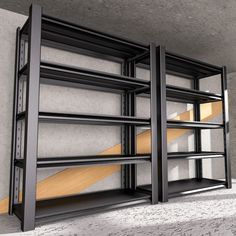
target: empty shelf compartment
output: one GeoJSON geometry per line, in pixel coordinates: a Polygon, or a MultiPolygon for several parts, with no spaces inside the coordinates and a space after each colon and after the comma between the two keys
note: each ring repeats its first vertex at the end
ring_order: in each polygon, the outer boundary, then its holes
{"type": "MultiPolygon", "coordinates": [[[[216,189],[225,187],[225,181],[211,179],[203,178],[201,179],[194,178],[190,179],[185,179],[173,181],[169,181],[168,184],[168,192],[169,198],[184,195],[190,194],[203,191],[216,189]]],[[[142,185],[137,188],[145,192],[151,192],[151,185],[142,185]]]]}
{"type": "MultiPolygon", "coordinates": [[[[70,66],[48,62],[41,62],[40,69],[40,74],[41,80],[40,78],[41,83],[47,83],[47,84],[68,86],[72,83],[77,83],[79,88],[79,85],[84,88],[104,88],[122,91],[127,90],[132,90],[144,88],[150,88],[150,82],[145,80],[135,78],[116,74],[104,72],[83,68],[70,66]]],[[[27,71],[27,64],[20,70],[19,75],[26,75],[27,71]]]]}
{"type": "MultiPolygon", "coordinates": [[[[136,191],[130,190],[125,190],[120,189],[118,190],[112,190],[90,193],[83,194],[51,199],[44,200],[40,200],[36,202],[36,221],[43,218],[60,216],[65,217],[79,215],[84,215],[84,214],[107,210],[111,209],[115,207],[121,207],[123,206],[150,202],[150,195],[136,191]]],[[[22,217],[22,203],[14,205],[14,213],[21,219],[22,217]]]]}
{"type": "MultiPolygon", "coordinates": [[[[203,62],[195,59],[180,55],[167,51],[166,50],[165,55],[166,73],[182,77],[189,79],[196,79],[194,78],[200,79],[216,75],[221,75],[222,71],[222,67],[203,62]]],[[[149,65],[150,65],[150,58],[146,58],[143,62],[144,64],[149,65]]]]}
{"type": "Polygon", "coordinates": [[[204,78],[222,73],[222,67],[217,66],[194,59],[176,54],[171,52],[166,52],[166,67],[167,73],[178,75],[182,77],[188,78],[192,79],[197,78],[199,79],[204,78]]]}
{"type": "MultiPolygon", "coordinates": [[[[131,57],[142,53],[148,50],[148,46],[128,40],[123,38],[110,35],[75,24],[46,15],[42,15],[42,44],[50,46],[57,46],[64,49],[73,48],[78,48],[82,51],[92,51],[97,54],[105,54],[111,57],[120,58],[124,58],[131,57]]],[[[28,34],[29,22],[28,20],[21,31],[24,34],[28,34]]]]}
{"type": "Polygon", "coordinates": [[[168,194],[169,192],[169,197],[174,197],[178,196],[185,195],[198,192],[203,191],[220,188],[225,187],[225,181],[211,179],[203,178],[201,179],[194,178],[190,179],[186,179],[173,181],[170,181],[168,184],[169,189],[168,194]]]}

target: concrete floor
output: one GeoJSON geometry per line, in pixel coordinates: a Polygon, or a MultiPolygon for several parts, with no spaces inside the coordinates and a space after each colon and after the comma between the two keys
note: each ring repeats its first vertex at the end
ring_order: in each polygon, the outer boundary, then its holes
{"type": "Polygon", "coordinates": [[[225,236],[236,235],[236,180],[233,180],[233,189],[222,189],[199,194],[172,199],[168,203],[155,205],[143,205],[89,216],[70,219],[45,225],[39,225],[34,232],[21,233],[19,223],[16,217],[12,217],[5,215],[0,215],[0,235],[54,235],[58,235],[100,236],[137,235],[152,235],[173,236],[177,235],[192,236],[212,236],[225,236]]]}

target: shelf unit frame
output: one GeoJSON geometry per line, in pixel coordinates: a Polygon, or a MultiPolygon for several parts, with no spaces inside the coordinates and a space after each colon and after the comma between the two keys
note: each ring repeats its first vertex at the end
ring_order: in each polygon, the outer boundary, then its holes
{"type": "MultiPolygon", "coordinates": [[[[213,65],[196,60],[171,53],[165,50],[165,47],[161,47],[157,47],[157,68],[162,68],[160,73],[164,93],[159,93],[161,94],[159,106],[164,107],[161,114],[158,114],[158,118],[162,121],[162,126],[159,130],[163,133],[158,133],[158,137],[162,140],[162,151],[160,155],[162,165],[160,169],[158,181],[159,181],[159,201],[163,202],[167,202],[169,198],[223,187],[232,188],[231,177],[229,147],[229,126],[228,103],[227,80],[226,66],[221,67],[213,65]],[[167,142],[166,134],[168,128],[181,129],[190,129],[194,130],[195,148],[194,152],[184,152],[167,153],[167,142]],[[168,181],[168,160],[172,160],[174,159],[195,160],[195,168],[196,178],[172,181],[168,181]],[[224,152],[208,152],[202,151],[201,134],[201,129],[223,129],[224,152]],[[184,103],[191,103],[194,107],[194,121],[170,120],[167,119],[166,110],[166,101],[174,101],[184,103]],[[218,180],[203,178],[203,172],[202,159],[210,159],[213,158],[223,158],[225,166],[224,168],[225,176],[225,180],[218,180]],[[204,122],[201,121],[200,112],[200,104],[207,103],[217,102],[222,101],[222,123],[204,122]],[[215,75],[220,75],[221,83],[221,95],[209,92],[204,92],[200,90],[200,80],[215,75]],[[182,77],[191,80],[193,85],[193,89],[189,89],[166,84],[166,74],[170,74],[182,77]]],[[[151,191],[150,185],[139,186],[139,188],[147,192],[151,191]]],[[[139,92],[149,97],[148,90],[139,92]]]]}
{"type": "Polygon", "coordinates": [[[30,9],[30,15],[23,27],[17,29],[13,115],[12,127],[12,142],[9,214],[16,214],[21,221],[22,230],[27,231],[35,228],[35,223],[93,213],[111,209],[149,202],[156,205],[159,201],[166,202],[171,197],[222,187],[231,188],[231,180],[229,151],[228,98],[226,78],[226,67],[220,67],[185,57],[166,51],[164,46],[157,46],[153,43],[145,45],[99,32],[44,15],[40,6],[32,5],[30,9]],[[118,125],[122,127],[122,155],[37,158],[38,128],[39,122],[80,123],[95,125],[118,125]],[[80,195],[36,201],[36,176],[37,168],[82,166],[91,165],[106,165],[109,164],[122,164],[121,179],[123,189],[117,190],[101,191],[93,195],[83,194],[81,199],[85,199],[85,207],[79,203],[80,195]],[[39,91],[41,83],[64,86],[69,86],[121,94],[121,116],[111,116],[91,114],[71,114],[43,112],[39,111],[39,91]],[[121,63],[122,67],[122,75],[117,75],[41,61],[41,49],[42,45],[84,54],[121,63]],[[167,128],[195,129],[195,152],[167,153],[167,128]],[[168,181],[168,162],[172,159],[196,160],[196,178],[188,180],[168,181]],[[186,102],[186,98],[190,102],[194,104],[194,122],[167,120],[166,109],[167,101],[173,101],[186,102]],[[202,152],[200,130],[218,128],[223,129],[224,141],[224,152],[202,152]],[[202,177],[202,161],[206,158],[225,158],[225,181],[207,179],[202,177]],[[200,103],[214,102],[222,100],[223,116],[223,124],[200,122],[200,103]],[[136,154],[136,130],[136,126],[151,126],[151,154],[136,154]],[[221,74],[222,95],[199,91],[199,80],[208,76],[221,74]],[[143,186],[137,186],[137,163],[151,162],[151,185],[143,186]],[[136,96],[150,97],[151,116],[149,119],[136,117],[136,96]],[[166,77],[168,73],[187,78],[193,81],[193,89],[182,88],[166,84],[166,77]],[[150,70],[150,81],[135,78],[137,65],[150,70]],[[68,211],[68,206],[55,208],[57,204],[63,205],[63,201],[69,204],[71,199],[79,209],[68,211]],[[20,172],[21,168],[23,172],[22,202],[19,201],[20,181],[20,172]],[[23,84],[26,80],[26,110],[23,112],[23,84]],[[21,156],[22,150],[22,134],[24,130],[24,160],[21,156]],[[28,42],[28,48],[27,63],[25,63],[25,52],[26,42],[28,42]],[[99,197],[98,203],[92,199],[99,197]],[[26,122],[23,131],[23,120],[26,122]],[[57,214],[52,213],[56,210],[57,214]]]}
{"type": "Polygon", "coordinates": [[[158,173],[157,168],[158,164],[157,153],[157,130],[158,124],[157,113],[152,114],[151,118],[142,118],[136,117],[136,101],[137,91],[145,89],[151,90],[151,97],[150,106],[156,107],[158,99],[156,66],[155,45],[147,46],[98,32],[50,17],[42,14],[42,8],[37,5],[32,5],[28,19],[23,27],[17,29],[14,95],[13,118],[11,171],[10,186],[9,214],[15,214],[21,221],[21,227],[23,231],[33,230],[37,222],[66,218],[72,216],[87,214],[137,204],[150,202],[154,204],[158,204],[158,173]],[[122,155],[39,158],[38,157],[38,128],[39,122],[78,123],[96,125],[118,125],[122,127],[122,155]],[[37,168],[103,165],[122,164],[122,189],[105,191],[89,194],[81,194],[74,196],[66,196],[58,198],[36,201],[37,168]],[[40,86],[43,83],[64,86],[69,86],[121,94],[121,116],[117,116],[90,114],[71,114],[43,112],[39,111],[39,100],[40,86]],[[41,61],[41,49],[43,45],[80,53],[118,62],[122,64],[122,75],[118,75],[97,71],[45,62],[41,61]],[[152,154],[136,154],[136,130],[137,126],[150,126],[152,133],[152,154]],[[152,180],[151,193],[144,193],[137,188],[137,163],[151,162],[152,180]],[[150,81],[135,78],[136,64],[142,60],[149,57],[153,58],[151,64],[153,72],[150,81]],[[20,182],[20,170],[23,170],[22,189],[22,202],[19,198],[20,182]],[[25,110],[23,110],[23,85],[26,81],[26,103],[25,110]],[[62,201],[68,204],[64,207],[60,205],[57,209],[50,207],[62,201]],[[70,204],[70,200],[79,207],[76,211],[71,205],[71,211],[67,209],[70,204]],[[27,64],[25,61],[26,41],[28,45],[27,64]],[[79,203],[81,199],[85,199],[86,209],[79,203]],[[24,148],[21,143],[23,132],[24,134],[24,148]],[[21,156],[22,148],[24,149],[23,157],[21,156]],[[76,37],[76,31],[81,39],[76,37]],[[60,37],[54,37],[57,33],[60,37]],[[97,203],[95,197],[99,197],[97,203]],[[54,210],[57,214],[50,212],[54,210]]]}

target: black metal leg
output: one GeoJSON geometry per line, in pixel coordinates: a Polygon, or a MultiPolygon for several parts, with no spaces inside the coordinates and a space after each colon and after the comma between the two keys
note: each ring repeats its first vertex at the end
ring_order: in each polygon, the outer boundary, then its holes
{"type": "Polygon", "coordinates": [[[16,153],[16,149],[18,144],[17,141],[17,128],[16,115],[18,111],[18,101],[19,85],[18,80],[19,82],[18,74],[20,63],[20,45],[20,28],[18,28],[16,34],[16,48],[15,59],[15,72],[14,91],[14,95],[12,121],[12,135],[11,160],[10,179],[9,200],[9,214],[13,214],[13,205],[15,201],[18,201],[18,189],[14,188],[19,185],[17,185],[17,181],[19,180],[19,168],[15,168],[14,161],[15,163],[16,153]]]}
{"type": "Polygon", "coordinates": [[[22,211],[23,215],[22,228],[23,231],[31,230],[35,228],[35,221],[36,199],[36,165],[37,157],[38,135],[38,123],[39,101],[39,89],[40,69],[41,47],[41,6],[33,5],[30,11],[29,39],[28,52],[28,75],[27,79],[26,102],[25,132],[25,139],[24,156],[25,160],[24,164],[23,187],[22,203],[23,207],[22,211]]]}
{"type": "Polygon", "coordinates": [[[165,52],[165,48],[161,46],[156,48],[157,58],[156,62],[157,72],[157,78],[156,83],[157,97],[158,97],[156,105],[157,107],[157,133],[158,167],[158,173],[159,185],[158,183],[159,189],[159,199],[162,203],[168,201],[168,176],[167,153],[167,128],[166,99],[166,71],[165,52]]]}
{"type": "Polygon", "coordinates": [[[158,148],[157,144],[158,140],[157,129],[158,129],[157,124],[158,120],[157,115],[157,85],[157,78],[156,59],[157,55],[156,54],[156,48],[155,44],[151,44],[150,47],[150,61],[151,81],[151,132],[151,154],[152,158],[151,169],[151,175],[152,195],[152,204],[157,204],[158,202],[158,148]]]}
{"type": "MultiPolygon", "coordinates": [[[[130,137],[129,144],[129,154],[132,155],[136,155],[136,127],[134,126],[130,126],[129,129],[129,139],[130,137]]],[[[137,185],[137,166],[136,164],[132,164],[128,167],[130,168],[130,180],[131,184],[130,185],[131,189],[136,189],[137,185]]],[[[129,116],[135,116],[136,114],[136,94],[134,93],[129,93],[129,116]]],[[[129,76],[134,77],[136,77],[136,71],[135,62],[133,61],[129,63],[129,76]]]]}
{"type": "Polygon", "coordinates": [[[9,207],[8,211],[10,215],[13,214],[13,208],[15,203],[16,205],[19,201],[20,179],[20,168],[15,166],[15,160],[20,159],[21,157],[21,153],[22,131],[22,121],[16,121],[16,114],[22,112],[23,106],[23,81],[19,79],[18,71],[24,66],[25,61],[25,41],[21,38],[20,33],[20,28],[18,28],[16,34],[16,55],[15,68],[14,95],[12,121],[12,137],[11,160],[10,180],[9,201],[9,207]]]}
{"type": "MultiPolygon", "coordinates": [[[[128,133],[129,141],[128,139],[129,147],[129,155],[135,155],[136,153],[136,127],[134,126],[129,126],[128,129],[129,135],[128,133]]],[[[128,164],[129,180],[130,184],[129,185],[130,188],[135,190],[137,186],[137,165],[135,164],[130,164],[129,166],[128,164]]],[[[135,114],[135,95],[134,93],[130,93],[129,95],[128,93],[129,107],[129,112],[130,116],[134,116],[135,114]]]]}
{"type": "Polygon", "coordinates": [[[223,128],[224,141],[224,145],[225,163],[225,169],[226,187],[228,188],[232,188],[231,171],[230,163],[229,146],[229,118],[228,103],[228,99],[227,80],[227,72],[226,67],[223,67],[222,70],[221,81],[222,91],[223,103],[222,101],[223,118],[224,130],[223,128]]]}
{"type": "MultiPolygon", "coordinates": [[[[126,125],[122,127],[122,153],[127,155],[129,152],[129,148],[128,144],[129,140],[129,131],[127,126],[126,125]]],[[[122,174],[121,173],[122,180],[122,187],[126,189],[129,188],[129,165],[122,165],[122,170],[121,168],[122,174]]],[[[123,93],[122,96],[122,115],[127,115],[127,109],[128,97],[127,93],[123,93]]]]}
{"type": "MultiPolygon", "coordinates": [[[[125,126],[123,129],[123,133],[124,137],[123,139],[124,145],[124,149],[125,153],[131,155],[135,155],[136,153],[136,130],[135,126],[125,126]]],[[[125,188],[134,189],[136,189],[137,183],[137,168],[136,164],[131,164],[127,165],[122,166],[122,178],[124,178],[124,184],[125,188]]],[[[136,98],[135,93],[129,93],[127,92],[123,94],[123,115],[131,116],[135,116],[136,112],[136,98]]],[[[134,61],[130,62],[125,61],[123,67],[123,74],[126,75],[130,76],[135,77],[135,65],[134,61]]]]}
{"type": "Polygon", "coordinates": [[[167,157],[167,136],[166,105],[166,83],[165,60],[165,49],[160,46],[156,48],[155,44],[150,44],[151,57],[150,61],[151,69],[151,119],[152,141],[152,149],[151,147],[152,155],[152,203],[155,204],[158,202],[158,199],[163,202],[168,201],[168,180],[167,157]]]}
{"type": "MultiPolygon", "coordinates": [[[[124,125],[126,126],[122,126],[122,153],[124,154],[128,154],[129,152],[129,145],[128,147],[129,139],[129,133],[128,126],[124,125]]],[[[122,187],[126,189],[129,188],[129,165],[122,165],[121,171],[122,171],[121,177],[122,179],[122,187]]],[[[121,96],[121,107],[122,111],[121,111],[124,116],[128,115],[128,95],[125,91],[121,96]]],[[[128,62],[125,60],[122,65],[122,73],[123,75],[127,75],[128,71],[128,62]]]]}
{"type": "MultiPolygon", "coordinates": [[[[195,151],[197,152],[201,152],[202,148],[201,143],[201,131],[200,129],[196,129],[194,130],[195,140],[195,151]]],[[[202,179],[202,159],[199,159],[195,161],[196,169],[196,178],[198,179],[202,179]]],[[[194,120],[196,121],[200,121],[201,119],[200,103],[199,102],[195,102],[194,105],[194,120]]],[[[194,88],[195,90],[199,90],[199,80],[198,78],[194,78],[194,88]]]]}

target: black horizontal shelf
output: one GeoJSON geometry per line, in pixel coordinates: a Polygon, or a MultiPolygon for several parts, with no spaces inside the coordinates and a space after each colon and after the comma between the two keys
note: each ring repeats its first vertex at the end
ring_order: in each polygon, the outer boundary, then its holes
{"type": "MultiPolygon", "coordinates": [[[[138,204],[143,203],[150,202],[150,195],[136,191],[128,190],[122,190],[111,190],[99,192],[89,193],[71,196],[51,199],[44,200],[40,200],[36,202],[36,220],[39,220],[43,218],[53,217],[53,219],[58,216],[64,218],[70,216],[83,215],[111,209],[115,207],[121,207],[125,206],[138,204]]],[[[14,205],[14,211],[17,216],[22,220],[22,203],[14,205]]]]}
{"type": "MultiPolygon", "coordinates": [[[[201,192],[215,189],[225,187],[225,181],[211,179],[203,178],[201,179],[193,178],[191,179],[185,179],[173,181],[169,181],[168,184],[168,194],[169,198],[174,197],[190,194],[198,192],[201,192]]],[[[150,192],[151,190],[151,185],[142,185],[137,188],[145,192],[150,192]]]]}
{"type": "Polygon", "coordinates": [[[167,89],[166,92],[167,98],[168,100],[177,101],[188,103],[196,102],[201,103],[207,103],[211,102],[220,101],[222,100],[222,97],[219,95],[202,91],[184,88],[170,85],[167,85],[166,88],[167,89]]]}
{"type": "MultiPolygon", "coordinates": [[[[171,85],[167,85],[166,88],[166,96],[168,101],[180,102],[185,103],[208,103],[213,102],[222,101],[222,96],[221,96],[217,94],[206,92],[198,90],[191,89],[175,86],[171,85]]],[[[150,96],[150,89],[148,88],[144,88],[144,87],[138,90],[137,89],[137,94],[140,94],[144,96],[149,98],[150,96]]]]}
{"type": "MultiPolygon", "coordinates": [[[[103,72],[99,71],[82,68],[63,65],[61,64],[45,62],[42,61],[40,67],[40,73],[41,77],[40,82],[42,83],[46,83],[54,85],[67,85],[71,83],[75,83],[84,87],[96,87],[105,88],[122,91],[141,89],[145,88],[148,89],[150,88],[150,82],[145,80],[124,76],[116,74],[103,72]]],[[[27,71],[27,64],[20,70],[19,75],[26,75],[27,71]]]]}
{"type": "MultiPolygon", "coordinates": [[[[37,168],[57,167],[61,167],[65,166],[69,167],[74,166],[84,166],[97,165],[120,164],[135,164],[149,162],[151,161],[151,154],[137,154],[135,155],[110,155],[88,156],[59,157],[39,158],[37,160],[37,168]]],[[[219,158],[223,158],[225,153],[221,152],[203,152],[199,153],[193,152],[174,152],[172,153],[168,153],[168,159],[196,159],[219,158]]],[[[23,168],[24,164],[24,159],[20,159],[15,162],[16,166],[23,168]]]]}
{"type": "MultiPolygon", "coordinates": [[[[54,167],[63,167],[68,166],[66,167],[77,166],[85,166],[98,165],[119,164],[135,164],[149,162],[151,161],[151,155],[143,154],[138,154],[136,155],[109,155],[87,156],[61,157],[39,158],[37,160],[37,167],[39,168],[54,167]]],[[[16,161],[15,165],[19,167],[23,168],[24,164],[24,159],[20,159],[16,161]]]]}
{"type": "MultiPolygon", "coordinates": [[[[69,114],[61,113],[43,112],[39,112],[39,121],[43,122],[64,123],[78,123],[83,124],[104,125],[131,125],[142,126],[146,126],[150,125],[150,119],[132,117],[128,116],[119,116],[103,115],[81,114],[69,114]]],[[[23,113],[18,114],[17,119],[20,120],[25,118],[25,112],[21,112],[23,113]]]]}
{"type": "MultiPolygon", "coordinates": [[[[196,78],[200,79],[216,75],[222,73],[222,67],[213,65],[208,63],[207,63],[194,59],[180,55],[167,51],[166,51],[165,55],[166,69],[166,73],[169,74],[174,74],[174,75],[190,79],[192,79],[196,78]]],[[[147,59],[143,60],[143,64],[148,65],[150,65],[150,58],[145,58],[147,59]]]]}
{"type": "Polygon", "coordinates": [[[173,73],[177,75],[192,78],[200,78],[198,79],[204,78],[222,73],[222,68],[218,66],[213,65],[194,59],[180,55],[170,52],[166,52],[166,65],[167,73],[169,72],[170,74],[173,73]]]}
{"type": "Polygon", "coordinates": [[[168,159],[199,159],[203,159],[218,158],[222,158],[224,157],[224,153],[222,152],[199,152],[201,153],[193,152],[169,152],[168,155],[168,159]]]}
{"type": "Polygon", "coordinates": [[[169,187],[169,197],[175,197],[183,195],[185,195],[193,193],[200,192],[212,189],[220,188],[225,187],[225,181],[215,180],[211,179],[203,178],[200,180],[196,178],[191,178],[193,179],[186,179],[174,181],[170,181],[168,185],[169,187]]]}
{"type": "Polygon", "coordinates": [[[172,120],[168,120],[167,125],[168,128],[183,129],[191,129],[195,128],[206,129],[216,129],[223,128],[223,125],[219,123],[209,123],[205,122],[191,121],[186,121],[172,120]]]}
{"type": "MultiPolygon", "coordinates": [[[[149,50],[148,46],[115,36],[99,32],[95,30],[90,29],[68,22],[49,16],[43,15],[42,18],[42,43],[47,45],[56,46],[68,50],[68,46],[69,47],[79,48],[88,51],[93,51],[93,55],[95,53],[109,55],[113,57],[122,58],[126,58],[134,56],[142,53],[149,50]]],[[[27,34],[28,32],[28,21],[22,30],[22,33],[27,34]]]]}

